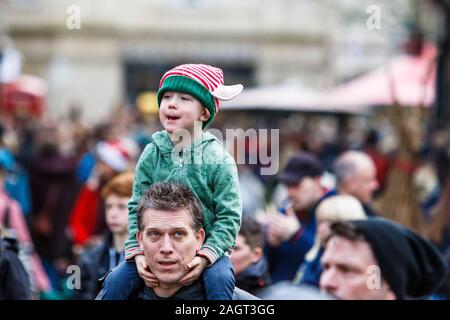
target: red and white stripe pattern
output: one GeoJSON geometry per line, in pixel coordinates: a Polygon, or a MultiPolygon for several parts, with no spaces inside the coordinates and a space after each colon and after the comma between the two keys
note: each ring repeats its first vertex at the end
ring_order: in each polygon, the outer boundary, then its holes
{"type": "MultiPolygon", "coordinates": [[[[166,79],[171,76],[183,76],[187,77],[196,81],[205,87],[211,94],[220,86],[224,86],[224,80],[223,71],[219,68],[208,65],[202,64],[185,64],[176,67],[166,72],[163,76],[158,87],[161,88],[165,80],[166,79]]],[[[214,97],[215,107],[217,112],[220,106],[220,100],[214,97]]]]}
{"type": "Polygon", "coordinates": [[[126,248],[125,249],[125,259],[128,260],[132,259],[133,258],[137,255],[142,255],[143,253],[139,246],[132,246],[134,247],[126,248]]]}

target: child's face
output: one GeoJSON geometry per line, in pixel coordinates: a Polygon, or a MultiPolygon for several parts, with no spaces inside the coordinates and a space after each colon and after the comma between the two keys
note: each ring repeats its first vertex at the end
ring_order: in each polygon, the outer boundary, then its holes
{"type": "Polygon", "coordinates": [[[202,106],[202,104],[195,98],[188,94],[178,92],[168,91],[163,94],[160,106],[159,115],[161,123],[164,128],[168,133],[172,133],[176,130],[185,129],[193,133],[194,125],[194,121],[205,121],[209,119],[210,114],[208,110],[202,106]]]}

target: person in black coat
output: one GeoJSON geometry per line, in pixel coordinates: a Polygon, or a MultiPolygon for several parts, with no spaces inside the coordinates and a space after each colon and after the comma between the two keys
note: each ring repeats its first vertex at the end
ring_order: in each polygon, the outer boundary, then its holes
{"type": "Polygon", "coordinates": [[[0,239],[0,300],[32,300],[30,284],[27,272],[18,257],[18,245],[14,239],[4,239],[0,239]]]}

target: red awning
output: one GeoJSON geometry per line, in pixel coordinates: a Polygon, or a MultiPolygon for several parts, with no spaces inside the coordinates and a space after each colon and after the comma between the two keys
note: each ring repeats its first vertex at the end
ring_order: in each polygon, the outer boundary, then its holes
{"type": "Polygon", "coordinates": [[[402,105],[407,106],[432,106],[435,100],[436,74],[436,64],[435,59],[437,52],[436,48],[433,44],[425,43],[420,55],[415,56],[411,55],[404,55],[394,58],[391,62],[384,66],[374,70],[356,79],[339,86],[330,92],[326,99],[325,103],[331,107],[355,112],[358,110],[363,111],[367,110],[369,106],[384,105],[392,105],[397,102],[402,105]]]}

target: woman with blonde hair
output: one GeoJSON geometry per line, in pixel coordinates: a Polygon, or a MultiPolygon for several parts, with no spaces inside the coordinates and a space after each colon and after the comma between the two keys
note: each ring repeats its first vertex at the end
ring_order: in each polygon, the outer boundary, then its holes
{"type": "Polygon", "coordinates": [[[361,203],[355,197],[348,195],[338,195],[329,197],[320,202],[316,211],[316,232],[314,245],[312,247],[305,256],[305,261],[300,267],[294,280],[294,284],[305,284],[318,287],[322,269],[320,261],[323,251],[323,244],[329,233],[330,225],[335,222],[366,219],[367,217],[361,203]]]}

